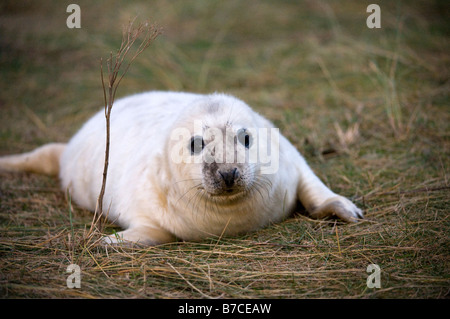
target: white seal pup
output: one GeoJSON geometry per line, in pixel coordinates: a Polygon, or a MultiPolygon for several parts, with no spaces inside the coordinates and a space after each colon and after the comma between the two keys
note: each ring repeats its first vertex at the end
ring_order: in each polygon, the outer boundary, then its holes
{"type": "MultiPolygon", "coordinates": [[[[111,115],[111,137],[109,167],[103,205],[109,219],[125,230],[106,238],[111,243],[126,241],[155,245],[176,240],[198,240],[210,236],[233,235],[255,230],[287,218],[299,200],[313,218],[337,217],[350,222],[363,217],[361,210],[345,197],[337,195],[322,183],[291,143],[266,119],[252,110],[246,103],[232,96],[218,93],[207,95],[177,92],[146,92],[116,100],[111,115]]],[[[101,186],[105,151],[105,110],[101,110],[82,127],[67,144],[47,144],[29,153],[0,157],[0,168],[12,171],[28,171],[59,175],[63,191],[69,190],[73,200],[81,207],[94,211],[101,186]]]]}

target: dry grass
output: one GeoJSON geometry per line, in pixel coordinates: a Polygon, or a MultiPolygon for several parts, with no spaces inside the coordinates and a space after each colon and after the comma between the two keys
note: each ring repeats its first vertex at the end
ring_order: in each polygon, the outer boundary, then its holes
{"type": "MultiPolygon", "coordinates": [[[[98,69],[99,58],[120,45],[120,27],[137,14],[155,21],[166,31],[135,63],[121,84],[118,96],[151,89],[182,90],[200,92],[225,91],[236,95],[270,118],[303,153],[321,178],[336,191],[354,199],[366,212],[366,220],[354,225],[311,220],[299,213],[284,222],[238,238],[211,238],[199,243],[176,243],[143,249],[127,247],[105,248],[97,244],[100,233],[89,233],[93,214],[70,204],[54,178],[35,175],[0,173],[0,296],[7,298],[209,298],[447,298],[450,285],[449,260],[449,182],[450,152],[449,125],[449,71],[448,6],[445,2],[416,1],[397,3],[378,1],[382,11],[382,29],[372,30],[365,27],[366,4],[359,1],[307,1],[303,2],[241,1],[153,1],[151,7],[145,2],[116,1],[108,7],[86,1],[77,1],[82,10],[82,29],[70,30],[65,28],[67,2],[45,0],[38,3],[34,1],[3,1],[0,5],[0,84],[3,89],[0,95],[0,154],[27,151],[49,141],[65,141],[104,103],[98,69]],[[68,289],[66,267],[72,263],[80,264],[82,273],[81,289],[68,289]],[[373,262],[381,267],[381,289],[371,289],[366,286],[367,266],[373,262]]],[[[109,233],[118,229],[110,224],[104,231],[109,233]]]]}

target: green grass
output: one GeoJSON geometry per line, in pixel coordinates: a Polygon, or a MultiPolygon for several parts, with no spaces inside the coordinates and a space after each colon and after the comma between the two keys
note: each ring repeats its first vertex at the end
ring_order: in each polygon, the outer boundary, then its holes
{"type": "MultiPolygon", "coordinates": [[[[449,260],[449,188],[450,146],[448,6],[445,1],[377,1],[381,8],[382,29],[368,29],[365,24],[367,3],[363,1],[144,1],[78,2],[82,11],[82,29],[68,30],[65,25],[67,1],[22,1],[1,1],[0,10],[0,155],[30,150],[46,142],[66,142],[103,103],[98,60],[119,47],[122,26],[139,13],[139,20],[149,18],[164,28],[164,32],[135,62],[119,88],[118,97],[146,90],[180,90],[206,93],[220,91],[234,94],[271,119],[305,156],[318,175],[335,191],[351,198],[365,210],[366,220],[352,225],[310,219],[298,213],[282,223],[239,237],[208,239],[198,243],[174,243],[145,249],[121,247],[105,248],[97,244],[98,233],[89,233],[92,215],[69,202],[54,178],[39,175],[0,173],[0,296],[6,298],[134,298],[429,298],[447,298],[450,285],[449,260]],[[72,263],[80,265],[82,273],[81,289],[66,289],[66,267],[72,263]],[[381,289],[371,289],[366,286],[367,266],[373,262],[381,267],[381,289]]],[[[119,228],[106,224],[105,233],[112,233],[119,228]]]]}

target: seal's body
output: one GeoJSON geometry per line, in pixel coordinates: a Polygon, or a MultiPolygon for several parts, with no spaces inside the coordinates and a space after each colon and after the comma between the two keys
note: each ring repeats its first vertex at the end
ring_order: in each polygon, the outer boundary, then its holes
{"type": "MultiPolygon", "coordinates": [[[[362,216],[361,210],[347,199],[334,193],[319,180],[293,145],[281,135],[277,136],[272,124],[239,99],[225,94],[204,95],[188,93],[162,92],[147,92],[120,99],[115,102],[111,115],[111,137],[109,166],[103,206],[108,218],[125,229],[117,235],[106,238],[111,244],[122,240],[147,244],[159,244],[179,238],[185,240],[197,240],[210,236],[231,235],[251,231],[282,220],[292,212],[299,200],[313,218],[321,218],[334,215],[348,221],[355,221],[362,216]],[[261,162],[262,155],[270,153],[271,163],[261,162]]],[[[67,144],[49,144],[29,153],[0,158],[0,168],[11,170],[23,170],[47,173],[59,173],[63,190],[68,190],[76,204],[90,210],[95,210],[102,181],[105,146],[105,119],[103,109],[90,119],[67,144]]]]}

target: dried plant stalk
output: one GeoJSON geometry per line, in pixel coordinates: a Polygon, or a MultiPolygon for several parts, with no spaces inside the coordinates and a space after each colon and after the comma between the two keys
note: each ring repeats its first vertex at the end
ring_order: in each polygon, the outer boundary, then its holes
{"type": "Polygon", "coordinates": [[[91,226],[91,230],[100,222],[100,218],[103,214],[103,199],[106,187],[109,162],[110,140],[110,117],[118,86],[132,63],[151,43],[161,32],[160,28],[152,24],[147,23],[140,23],[135,27],[133,26],[135,18],[123,29],[121,46],[114,55],[112,51],[106,61],[107,71],[108,72],[107,83],[105,81],[103,70],[103,59],[101,59],[100,64],[101,77],[104,99],[106,126],[106,140],[105,155],[102,184],[99,196],[98,195],[97,206],[94,215],[94,220],[91,226]],[[135,42],[140,38],[142,39],[138,47],[133,49],[135,42]],[[126,57],[134,51],[129,59],[126,57]],[[121,70],[123,64],[125,68],[121,70]]]}

